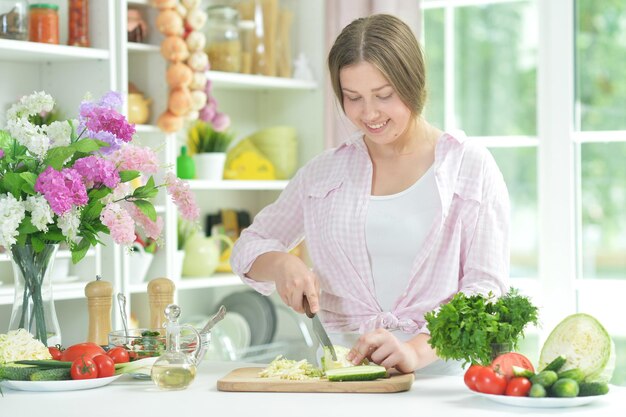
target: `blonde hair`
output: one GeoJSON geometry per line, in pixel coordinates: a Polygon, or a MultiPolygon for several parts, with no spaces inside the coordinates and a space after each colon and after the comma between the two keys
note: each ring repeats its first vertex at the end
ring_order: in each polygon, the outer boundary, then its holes
{"type": "Polygon", "coordinates": [[[355,20],[345,27],[336,39],[329,53],[328,60],[328,65],[332,87],[341,106],[344,110],[342,89],[339,76],[342,68],[365,61],[375,66],[390,83],[403,102],[412,112],[416,116],[421,115],[426,97],[425,74],[425,66],[422,49],[410,27],[397,17],[385,14],[377,14],[355,20]]]}

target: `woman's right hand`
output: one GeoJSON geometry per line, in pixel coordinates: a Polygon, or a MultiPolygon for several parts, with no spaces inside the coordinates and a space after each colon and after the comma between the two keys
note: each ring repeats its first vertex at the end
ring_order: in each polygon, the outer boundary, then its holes
{"type": "Polygon", "coordinates": [[[274,281],[278,292],[282,300],[290,307],[298,313],[304,313],[303,302],[304,295],[306,296],[312,313],[317,313],[319,310],[319,282],[315,273],[309,269],[305,263],[298,257],[288,253],[278,252],[268,252],[260,256],[256,259],[247,275],[251,278],[260,281],[274,281]]]}

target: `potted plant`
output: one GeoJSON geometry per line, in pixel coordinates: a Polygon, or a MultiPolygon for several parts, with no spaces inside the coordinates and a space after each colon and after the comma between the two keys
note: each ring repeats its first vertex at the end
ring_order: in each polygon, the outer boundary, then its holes
{"type": "Polygon", "coordinates": [[[228,130],[220,131],[216,130],[211,123],[200,121],[195,122],[188,132],[188,144],[190,152],[194,155],[197,178],[211,180],[221,180],[223,176],[224,167],[226,159],[226,151],[234,138],[234,134],[228,130]]]}
{"type": "Polygon", "coordinates": [[[527,297],[520,295],[516,289],[512,289],[505,295],[497,299],[491,292],[488,296],[477,294],[469,296],[459,292],[447,303],[440,306],[437,310],[429,312],[424,316],[428,326],[431,336],[429,343],[437,351],[437,355],[443,359],[463,360],[465,365],[469,363],[488,365],[497,354],[515,350],[518,344],[519,339],[524,337],[524,328],[531,323],[536,325],[538,321],[538,310],[527,297]]]}

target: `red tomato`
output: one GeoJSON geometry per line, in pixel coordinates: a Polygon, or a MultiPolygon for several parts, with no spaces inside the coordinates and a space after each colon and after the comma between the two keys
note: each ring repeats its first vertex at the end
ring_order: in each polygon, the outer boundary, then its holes
{"type": "Polygon", "coordinates": [[[97,368],[97,372],[98,378],[109,377],[114,375],[115,371],[115,364],[114,360],[110,357],[106,355],[97,355],[92,359],[95,364],[97,368]]]}
{"type": "Polygon", "coordinates": [[[503,376],[499,374],[489,367],[485,367],[479,370],[476,379],[476,387],[477,391],[482,393],[500,395],[504,394],[507,386],[507,380],[503,376]]]}
{"type": "Polygon", "coordinates": [[[107,355],[112,358],[115,364],[121,363],[125,363],[129,362],[130,358],[129,353],[124,347],[119,346],[111,349],[107,352],[107,355]]]}
{"type": "Polygon", "coordinates": [[[48,347],[49,352],[51,355],[53,360],[61,360],[62,354],[62,352],[60,348],[58,346],[60,345],[58,345],[55,347],[52,346],[48,347]]]}
{"type": "Polygon", "coordinates": [[[62,352],[61,360],[71,362],[80,357],[84,357],[90,359],[97,355],[106,354],[106,353],[102,347],[94,343],[87,342],[73,345],[69,347],[62,352]]]}
{"type": "Polygon", "coordinates": [[[71,378],[74,380],[93,379],[98,377],[98,370],[93,360],[89,358],[83,356],[76,359],[72,362],[71,369],[71,378]]]}
{"type": "Polygon", "coordinates": [[[515,376],[512,367],[515,366],[527,369],[534,372],[534,368],[530,360],[523,355],[519,353],[514,352],[510,352],[498,356],[491,364],[491,368],[498,372],[502,375],[508,380],[515,376]]]}
{"type": "Polygon", "coordinates": [[[471,365],[465,373],[464,376],[464,381],[467,387],[472,390],[476,392],[476,378],[478,374],[478,372],[485,366],[479,365],[471,365]]]}
{"type": "Polygon", "coordinates": [[[528,378],[522,377],[513,377],[508,383],[506,388],[505,395],[510,396],[527,396],[530,390],[532,385],[528,378]]]}

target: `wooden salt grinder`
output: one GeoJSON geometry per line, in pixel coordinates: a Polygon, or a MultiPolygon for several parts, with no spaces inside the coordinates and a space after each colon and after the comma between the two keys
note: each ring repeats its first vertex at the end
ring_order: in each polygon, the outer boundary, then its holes
{"type": "Polygon", "coordinates": [[[164,312],[165,308],[170,304],[173,304],[173,299],[175,287],[174,283],[170,279],[164,278],[157,278],[150,281],[148,285],[148,293],[150,312],[150,328],[153,329],[163,328],[164,323],[166,320],[164,312]]]}
{"type": "Polygon", "coordinates": [[[111,330],[111,318],[112,298],[113,288],[110,282],[101,280],[101,276],[97,275],[96,280],[88,283],[85,287],[85,295],[88,301],[89,325],[87,341],[95,343],[102,346],[108,345],[108,335],[111,330]]]}

